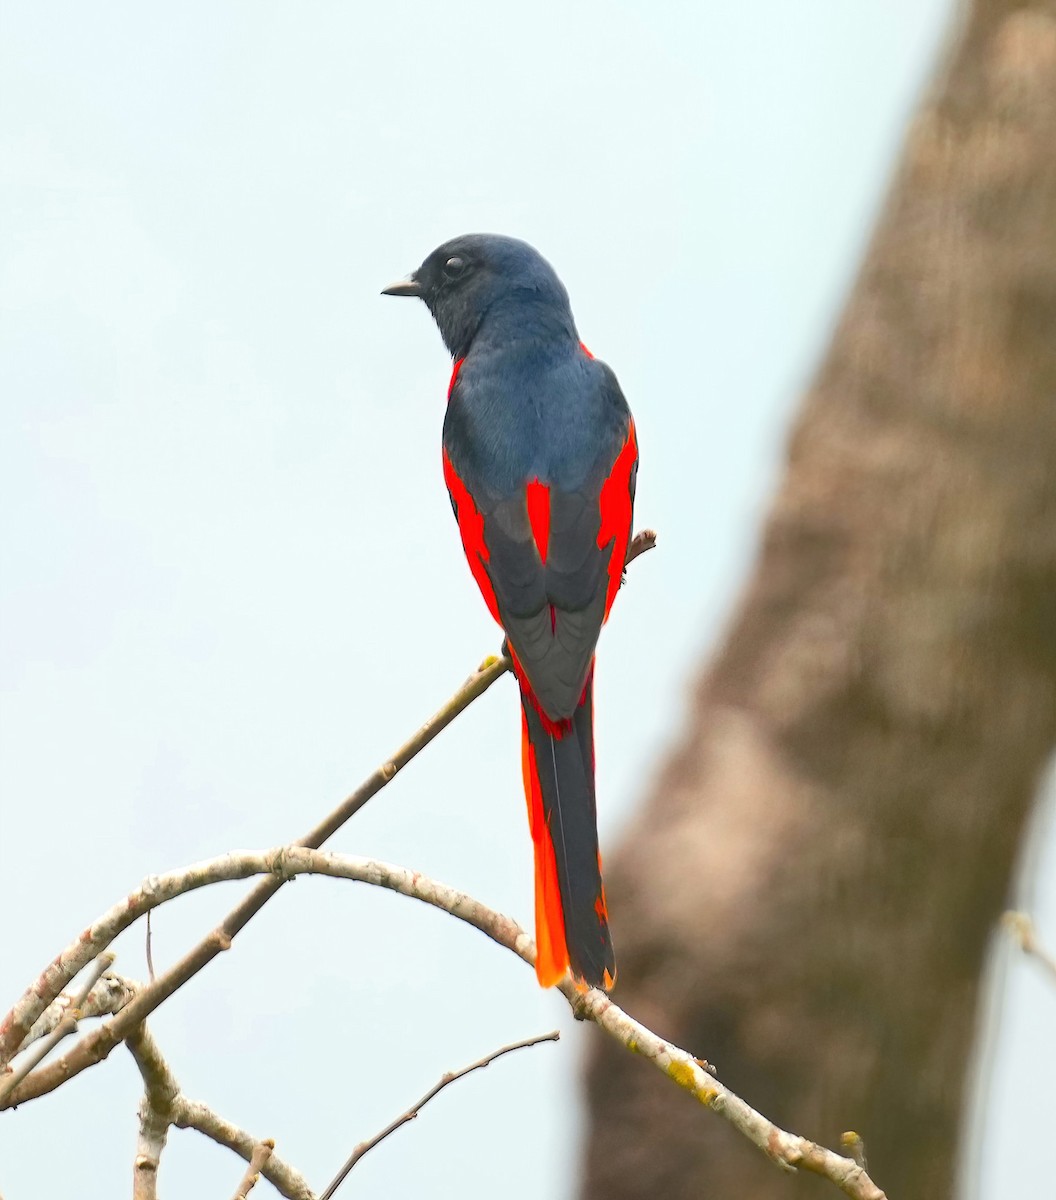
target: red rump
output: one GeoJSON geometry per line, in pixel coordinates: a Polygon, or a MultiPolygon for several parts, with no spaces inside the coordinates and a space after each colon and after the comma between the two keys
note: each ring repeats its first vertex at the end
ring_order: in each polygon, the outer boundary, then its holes
{"type": "Polygon", "coordinates": [[[612,541],[608,569],[609,579],[606,596],[605,615],[606,620],[621,582],[630,537],[632,518],[632,504],[630,490],[630,476],[637,460],[637,448],[634,425],[631,421],[626,441],[601,489],[599,504],[601,520],[597,541],[598,548],[603,549],[612,541]]]}

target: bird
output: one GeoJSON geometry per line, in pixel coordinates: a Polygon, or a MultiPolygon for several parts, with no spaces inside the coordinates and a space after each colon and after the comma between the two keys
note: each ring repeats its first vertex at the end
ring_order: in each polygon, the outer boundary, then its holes
{"type": "Polygon", "coordinates": [[[593,715],[595,648],[620,586],[631,536],[638,458],[634,420],[612,369],[590,353],[578,335],[566,289],[547,260],[524,240],[493,234],[468,234],[435,248],[410,276],[382,290],[384,295],[420,298],[426,304],[453,359],[442,438],[443,474],[470,569],[492,617],[500,624],[521,694],[522,768],[534,853],[537,981],[552,987],[570,970],[576,988],[613,988],[616,975],[597,833],[593,715]]]}

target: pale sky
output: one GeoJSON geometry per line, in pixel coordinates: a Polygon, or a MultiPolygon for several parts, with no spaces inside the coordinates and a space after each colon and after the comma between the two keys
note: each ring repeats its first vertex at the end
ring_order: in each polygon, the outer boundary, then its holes
{"type": "MultiPolygon", "coordinates": [[[[405,3],[380,5],[227,3],[6,5],[0,20],[0,605],[0,844],[3,850],[0,1010],[76,932],[147,875],[238,847],[265,848],[301,835],[444,701],[499,640],[467,570],[441,479],[439,442],[449,362],[424,307],[377,294],[444,239],[470,230],[510,233],[537,244],[567,283],[583,339],[617,371],[640,431],[638,523],[659,530],[660,548],[634,566],[599,651],[597,732],[602,845],[611,845],[678,732],[688,683],[736,603],[780,462],[787,426],[854,273],[903,133],[953,12],[950,0],[760,0],[756,3],[405,3]]],[[[591,1037],[519,962],[453,920],[385,892],[309,878],[287,888],[216,963],[150,1021],[185,1092],[261,1136],[321,1189],[355,1143],[387,1123],[441,1075],[506,1043],[560,1025],[563,1042],[523,1052],[450,1088],[417,1121],[365,1159],[339,1195],[491,1196],[572,1198],[575,1192],[580,1054],[591,1037]]],[[[520,781],[518,701],[508,678],[495,687],[334,840],[334,848],[414,866],[530,923],[532,869],[520,781]]],[[[140,1080],[124,1048],[57,1094],[0,1116],[0,1188],[5,1200],[108,1200],[129,1188],[140,1080]],[[58,1142],[71,1172],[53,1169],[58,1142]]],[[[1001,1020],[983,1117],[980,1200],[1026,1194],[1047,1175],[1056,993],[1034,966],[1006,953],[1001,1020]]],[[[160,1182],[164,1196],[230,1195],[242,1172],[235,1157],[193,1133],[172,1131],[160,1182]]],[[[167,906],[154,919],[154,960],[168,966],[245,890],[229,884],[167,906]]],[[[1056,942],[1056,839],[1048,823],[1032,902],[1041,932],[1056,942]]],[[[118,971],[145,976],[141,930],[119,941],[118,971]]]]}

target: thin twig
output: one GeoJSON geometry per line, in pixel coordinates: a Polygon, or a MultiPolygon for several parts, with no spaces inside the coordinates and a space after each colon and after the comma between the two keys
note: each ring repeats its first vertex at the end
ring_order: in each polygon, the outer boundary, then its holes
{"type": "Polygon", "coordinates": [[[181,1091],[174,1075],[145,1025],[141,1024],[128,1038],[126,1043],[144,1080],[144,1099],[140,1110],[141,1126],[134,1173],[134,1200],[153,1200],[159,1159],[169,1127],[194,1129],[237,1154],[253,1167],[254,1161],[259,1164],[253,1172],[261,1174],[288,1200],[315,1200],[314,1194],[303,1177],[292,1167],[275,1154],[273,1141],[256,1138],[222,1118],[206,1105],[186,1098],[181,1091]],[[267,1156],[262,1158],[258,1153],[263,1145],[270,1147],[267,1156]]]}
{"type": "MultiPolygon", "coordinates": [[[[258,884],[211,933],[153,983],[144,988],[122,1012],[81,1041],[69,1069],[71,1076],[102,1060],[149,1014],[226,948],[235,936],[277,892],[286,880],[277,875],[258,884]]],[[[30,1027],[76,972],[138,918],[161,902],[155,891],[155,877],[148,877],[137,891],[103,915],[64,950],[29,987],[0,1025],[0,1064],[22,1044],[30,1027]]],[[[508,658],[489,659],[440,710],[325,819],[296,844],[316,849],[395,777],[396,773],[509,668],[508,658]]]]}
{"type": "Polygon", "coordinates": [[[657,533],[651,529],[644,529],[634,536],[629,546],[625,561],[625,567],[642,554],[656,547],[657,533]]]}
{"type": "Polygon", "coordinates": [[[1052,976],[1056,979],[1056,958],[1039,942],[1033,921],[1028,913],[1017,911],[1009,911],[1003,914],[1002,920],[1006,927],[1025,953],[1039,962],[1052,976]]]}
{"type": "Polygon", "coordinates": [[[103,974],[115,962],[115,956],[112,952],[100,954],[89,972],[85,983],[67,1014],[60,1019],[53,1029],[0,1085],[0,1108],[8,1097],[38,1064],[42,1062],[56,1045],[76,1030],[82,1014],[81,1009],[87,1000],[93,988],[103,974]]]}
{"type": "Polygon", "coordinates": [[[148,975],[148,979],[152,985],[156,980],[156,976],[153,962],[152,949],[152,933],[151,910],[147,909],[146,916],[145,953],[148,975]]]}
{"type": "Polygon", "coordinates": [[[76,1007],[80,1020],[115,1014],[128,1004],[139,985],[134,981],[108,970],[101,977],[84,1000],[78,1005],[75,997],[67,992],[62,993],[45,1011],[32,1027],[23,1044],[23,1050],[36,1041],[52,1032],[63,1018],[76,1007]]]}
{"type": "Polygon", "coordinates": [[[245,1200],[258,1181],[263,1170],[274,1150],[275,1142],[271,1139],[266,1139],[255,1146],[248,1166],[234,1195],[232,1200],[245,1200]]]}
{"type": "MultiPolygon", "coordinates": [[[[567,972],[558,987],[578,1017],[592,1020],[626,1048],[649,1061],[702,1104],[719,1114],[779,1165],[787,1169],[799,1167],[824,1176],[856,1200],[885,1200],[884,1194],[858,1164],[808,1140],[780,1129],[710,1074],[693,1055],[665,1041],[624,1012],[603,992],[593,989],[581,994],[567,972]]],[[[532,939],[517,923],[458,890],[443,885],[415,871],[377,861],[291,845],[264,853],[232,853],[187,869],[188,887],[259,874],[278,875],[284,880],[303,873],[350,879],[386,888],[442,909],[471,925],[534,966],[536,949],[532,939]]],[[[26,1092],[33,1097],[54,1089],[70,1074],[68,1060],[76,1054],[77,1047],[68,1055],[29,1077],[9,1104],[26,1092]]],[[[180,873],[161,878],[172,892],[180,873]]],[[[248,1160],[255,1142],[247,1136],[244,1157],[248,1160]]]]}
{"type": "MultiPolygon", "coordinates": [[[[173,966],[143,990],[118,1015],[82,1040],[68,1058],[66,1066],[70,1077],[106,1058],[134,1027],[218,955],[275,894],[286,880],[277,876],[260,883],[225,918],[218,927],[173,966]]],[[[76,973],[124,929],[160,902],[152,896],[153,878],[148,878],[139,890],[85,930],[47,966],[0,1023],[0,1069],[6,1064],[23,1044],[30,1028],[76,973]]],[[[509,657],[489,657],[444,706],[316,827],[294,844],[317,850],[465,709],[512,667],[509,657]]],[[[656,533],[645,529],[632,539],[626,559],[627,564],[656,545],[656,533]]],[[[20,1100],[30,1099],[42,1092],[21,1095],[20,1100]]]]}
{"type": "Polygon", "coordinates": [[[856,1131],[850,1130],[841,1134],[841,1144],[848,1153],[860,1167],[867,1169],[867,1163],[864,1142],[861,1136],[856,1131]]]}
{"type": "MultiPolygon", "coordinates": [[[[63,1017],[47,1036],[38,1043],[33,1051],[27,1053],[25,1058],[0,1084],[0,1106],[4,1106],[13,1092],[23,1081],[58,1044],[75,1031],[78,1022],[71,1016],[67,1015],[63,1017]]],[[[12,1107],[17,1105],[18,1101],[17,1097],[10,1102],[12,1107]]]]}
{"type": "MultiPolygon", "coordinates": [[[[180,1129],[193,1129],[231,1150],[249,1163],[261,1140],[222,1118],[206,1105],[179,1095],[175,1106],[173,1123],[180,1129]]],[[[316,1200],[315,1194],[298,1171],[273,1152],[259,1171],[286,1200],[316,1200]]]]}
{"type": "Polygon", "coordinates": [[[536,1045],[546,1041],[558,1041],[561,1033],[555,1029],[549,1033],[521,1040],[503,1047],[489,1055],[453,1073],[445,1073],[437,1084],[426,1093],[411,1107],[373,1137],[357,1145],[338,1173],[320,1196],[319,1200],[330,1200],[349,1173],[362,1157],[395,1131],[418,1116],[421,1109],[441,1091],[450,1084],[474,1071],[484,1068],[497,1059],[516,1050],[536,1045]]]}

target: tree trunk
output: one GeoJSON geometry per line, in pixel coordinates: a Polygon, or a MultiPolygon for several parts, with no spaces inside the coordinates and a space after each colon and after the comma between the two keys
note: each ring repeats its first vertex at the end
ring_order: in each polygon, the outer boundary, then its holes
{"type": "MultiPolygon", "coordinates": [[[[778,1124],[838,1149],[842,1131],[856,1129],[864,1139],[870,1173],[894,1200],[951,1196],[986,945],[1006,899],[1022,832],[1056,733],[1056,1],[977,0],[943,79],[910,131],[902,168],[855,290],[792,436],[787,471],[768,521],[761,556],[726,640],[697,688],[689,726],[607,874],[621,956],[617,1000],[660,1033],[714,1062],[720,1078],[778,1124]]],[[[590,1133],[584,1197],[740,1200],[822,1195],[831,1185],[812,1177],[789,1178],[662,1078],[599,1037],[589,1069],[590,1133]]]]}

